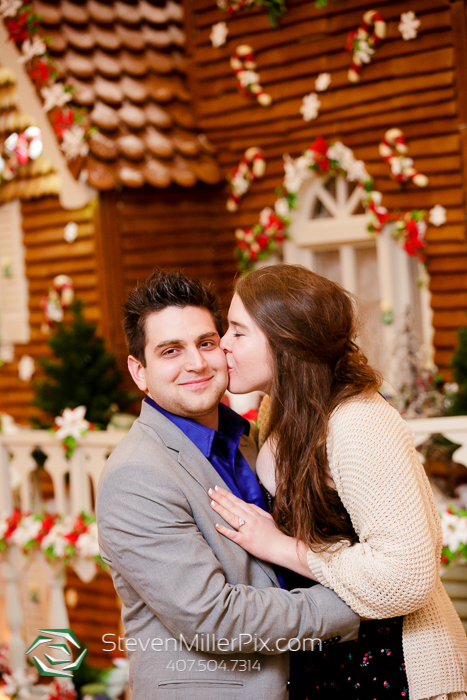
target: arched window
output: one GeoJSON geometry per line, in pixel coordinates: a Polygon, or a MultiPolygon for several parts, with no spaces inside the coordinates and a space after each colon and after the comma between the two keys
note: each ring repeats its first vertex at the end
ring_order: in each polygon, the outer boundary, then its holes
{"type": "Polygon", "coordinates": [[[422,286],[417,282],[424,272],[420,263],[407,255],[391,237],[387,227],[381,234],[375,235],[367,231],[368,220],[361,205],[361,188],[342,177],[335,178],[325,182],[322,178],[314,177],[305,182],[300,190],[290,229],[292,240],[285,244],[284,257],[286,262],[299,263],[339,283],[365,302],[362,314],[365,328],[359,341],[371,361],[391,382],[396,369],[390,365],[399,325],[408,304],[414,309],[416,327],[426,364],[432,366],[433,358],[430,298],[426,280],[422,286]]]}

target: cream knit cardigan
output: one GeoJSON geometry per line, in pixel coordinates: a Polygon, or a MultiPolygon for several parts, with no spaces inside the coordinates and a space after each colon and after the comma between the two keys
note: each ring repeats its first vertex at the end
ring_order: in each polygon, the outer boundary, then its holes
{"type": "MultiPolygon", "coordinates": [[[[361,617],[381,619],[403,615],[403,649],[409,688],[409,700],[418,700],[440,696],[451,700],[464,698],[467,690],[467,638],[461,622],[440,580],[439,571],[442,542],[440,518],[435,505],[431,488],[414,446],[413,434],[395,409],[377,393],[352,399],[338,407],[330,418],[327,445],[329,467],[339,495],[350,517],[359,539],[355,546],[338,545],[324,553],[308,552],[308,564],[314,576],[321,584],[332,589],[361,617]]],[[[260,441],[267,421],[268,406],[266,401],[260,416],[260,441]]]]}

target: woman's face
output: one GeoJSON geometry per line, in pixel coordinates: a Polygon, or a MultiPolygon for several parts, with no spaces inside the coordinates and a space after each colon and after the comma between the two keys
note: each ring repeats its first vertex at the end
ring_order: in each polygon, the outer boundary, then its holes
{"type": "Polygon", "coordinates": [[[226,353],[229,374],[229,391],[235,394],[242,394],[254,391],[270,392],[273,374],[273,361],[266,336],[247,312],[239,296],[235,293],[230,307],[228,316],[229,328],[221,341],[220,346],[226,353]]]}

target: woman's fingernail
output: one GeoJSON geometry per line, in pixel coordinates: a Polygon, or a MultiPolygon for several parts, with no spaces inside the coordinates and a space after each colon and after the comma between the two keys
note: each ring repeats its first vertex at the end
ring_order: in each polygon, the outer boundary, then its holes
{"type": "Polygon", "coordinates": [[[217,491],[219,491],[219,488],[216,484],[215,489],[217,491]]]}
{"type": "Polygon", "coordinates": [[[211,501],[211,506],[214,507],[216,505],[214,500],[211,501]]]}
{"type": "Polygon", "coordinates": [[[208,493],[210,495],[212,495],[212,490],[213,489],[209,488],[208,493]]]}
{"type": "Polygon", "coordinates": [[[215,525],[216,529],[219,529],[220,526],[217,522],[215,525]]]}

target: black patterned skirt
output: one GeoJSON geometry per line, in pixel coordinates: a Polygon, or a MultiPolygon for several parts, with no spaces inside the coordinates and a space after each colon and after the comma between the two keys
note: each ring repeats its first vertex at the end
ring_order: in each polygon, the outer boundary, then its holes
{"type": "Polygon", "coordinates": [[[394,700],[409,697],[402,645],[402,617],[383,620],[373,620],[361,623],[359,638],[352,641],[323,647],[322,652],[317,648],[312,652],[291,652],[291,677],[290,700],[317,700],[321,698],[328,700],[394,700]]]}

